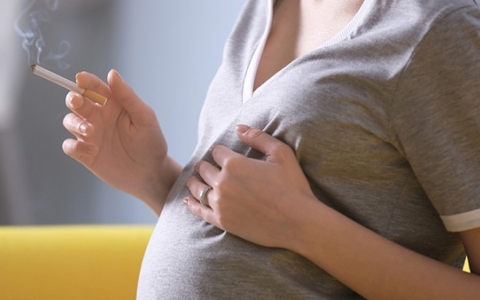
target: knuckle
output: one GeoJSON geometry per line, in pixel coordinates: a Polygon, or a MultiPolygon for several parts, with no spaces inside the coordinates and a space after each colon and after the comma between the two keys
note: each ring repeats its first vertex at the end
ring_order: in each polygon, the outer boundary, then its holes
{"type": "Polygon", "coordinates": [[[142,113],[142,118],[138,120],[138,123],[143,126],[151,126],[156,125],[158,121],[155,111],[151,108],[152,107],[147,106],[143,107],[144,111],[142,113]]]}
{"type": "Polygon", "coordinates": [[[222,167],[222,169],[228,172],[237,170],[242,163],[242,161],[239,157],[235,156],[233,156],[225,158],[222,167]]]}
{"type": "Polygon", "coordinates": [[[263,133],[264,132],[259,129],[255,128],[251,128],[247,130],[246,135],[251,139],[255,139],[262,135],[263,133]]]}
{"type": "Polygon", "coordinates": [[[216,181],[213,186],[212,185],[213,189],[209,194],[209,200],[213,201],[212,202],[212,203],[216,203],[222,205],[224,200],[224,199],[228,198],[229,194],[229,188],[226,182],[224,181],[216,181]]]}
{"type": "Polygon", "coordinates": [[[221,197],[220,197],[218,192],[215,190],[213,190],[209,193],[208,197],[209,195],[209,203],[221,203],[221,197]]]}
{"type": "Polygon", "coordinates": [[[221,191],[222,187],[222,180],[220,179],[216,179],[212,182],[211,186],[214,190],[219,191],[221,191]]]}
{"type": "Polygon", "coordinates": [[[196,205],[193,209],[193,213],[199,217],[203,219],[204,217],[203,210],[201,206],[200,205],[196,205]]]}
{"type": "Polygon", "coordinates": [[[276,147],[276,152],[280,154],[281,155],[285,156],[290,155],[292,154],[292,150],[289,146],[282,144],[277,146],[276,147]]]}
{"type": "Polygon", "coordinates": [[[275,146],[274,150],[275,156],[279,159],[283,160],[289,158],[293,155],[293,150],[288,146],[284,144],[279,144],[281,145],[275,146]]]}

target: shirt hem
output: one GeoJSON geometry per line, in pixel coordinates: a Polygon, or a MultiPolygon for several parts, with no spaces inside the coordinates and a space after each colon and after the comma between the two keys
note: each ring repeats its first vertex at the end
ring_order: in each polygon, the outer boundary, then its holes
{"type": "Polygon", "coordinates": [[[480,227],[480,209],[454,215],[448,215],[440,216],[447,230],[451,232],[459,232],[469,230],[480,227]]]}

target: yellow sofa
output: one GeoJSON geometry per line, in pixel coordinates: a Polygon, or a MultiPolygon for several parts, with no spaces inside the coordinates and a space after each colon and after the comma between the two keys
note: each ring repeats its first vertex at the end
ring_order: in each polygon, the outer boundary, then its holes
{"type": "Polygon", "coordinates": [[[53,300],[60,299],[73,300],[80,299],[84,300],[109,299],[121,300],[125,299],[134,300],[141,261],[152,230],[154,226],[98,226],[35,226],[31,227],[11,226],[0,227],[0,299],[17,300],[53,300]]]}
{"type": "MultiPolygon", "coordinates": [[[[0,227],[0,299],[15,300],[65,300],[98,300],[102,299],[129,300],[135,299],[136,288],[139,270],[145,248],[154,226],[100,226],[74,226],[0,227]]],[[[467,263],[464,270],[468,270],[467,263]]]]}

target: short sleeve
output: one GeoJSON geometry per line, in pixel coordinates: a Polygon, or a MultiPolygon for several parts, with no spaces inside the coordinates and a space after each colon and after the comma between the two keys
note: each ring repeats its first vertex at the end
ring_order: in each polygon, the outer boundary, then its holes
{"type": "Polygon", "coordinates": [[[402,74],[394,97],[390,107],[392,133],[395,141],[409,162],[415,174],[444,223],[447,230],[457,232],[480,227],[480,36],[480,10],[476,6],[461,9],[447,15],[438,20],[426,34],[413,55],[409,64],[402,74]]]}

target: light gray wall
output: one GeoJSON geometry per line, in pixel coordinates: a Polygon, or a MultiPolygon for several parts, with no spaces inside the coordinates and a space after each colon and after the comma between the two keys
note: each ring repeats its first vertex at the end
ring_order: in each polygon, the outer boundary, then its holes
{"type": "MultiPolygon", "coordinates": [[[[72,49],[64,60],[72,66],[60,74],[72,78],[80,69],[95,73],[104,78],[111,68],[116,68],[143,99],[155,109],[170,145],[171,155],[183,164],[187,161],[196,142],[198,114],[210,81],[220,62],[223,45],[243,4],[244,0],[186,0],[166,1],[143,0],[89,1],[89,5],[74,6],[84,0],[59,1],[59,11],[52,13],[52,20],[46,29],[51,36],[69,40],[72,49]]],[[[14,116],[8,135],[0,133],[0,145],[15,145],[14,155],[0,153],[0,174],[17,174],[14,185],[19,187],[17,193],[5,192],[13,184],[0,175],[0,223],[56,224],[61,223],[151,223],[155,221],[153,214],[137,200],[105,185],[81,166],[64,155],[60,145],[69,135],[61,125],[64,115],[68,112],[64,105],[65,91],[29,73],[26,57],[18,67],[24,69],[19,93],[15,96],[16,107],[12,112],[14,116]],[[21,209],[29,219],[12,218],[11,213],[15,200],[20,199],[21,209]],[[11,161],[15,157],[19,158],[13,167],[1,162],[11,161]],[[1,215],[10,215],[9,220],[1,220],[1,215]]],[[[22,51],[19,38],[12,45],[16,51],[22,51]]]]}

